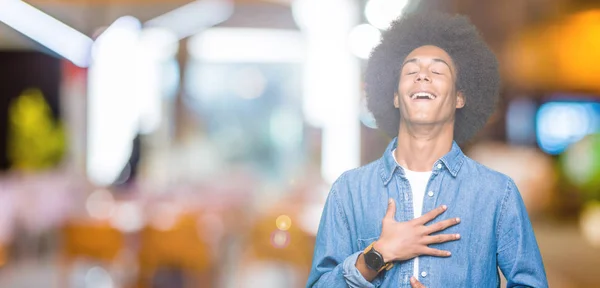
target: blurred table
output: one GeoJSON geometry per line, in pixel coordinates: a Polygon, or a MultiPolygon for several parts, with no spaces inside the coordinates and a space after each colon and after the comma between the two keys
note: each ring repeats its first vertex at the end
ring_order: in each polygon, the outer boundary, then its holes
{"type": "Polygon", "coordinates": [[[600,287],[600,248],[595,248],[586,242],[579,230],[577,222],[565,222],[535,221],[533,223],[534,229],[542,255],[548,278],[549,286],[555,288],[566,288],[575,287],[579,288],[592,287],[600,287]]]}

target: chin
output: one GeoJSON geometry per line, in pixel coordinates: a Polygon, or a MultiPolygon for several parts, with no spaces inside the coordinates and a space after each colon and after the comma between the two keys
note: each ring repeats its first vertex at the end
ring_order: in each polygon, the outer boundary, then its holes
{"type": "Polygon", "coordinates": [[[427,124],[432,124],[436,122],[434,118],[432,117],[412,117],[411,119],[407,119],[409,123],[416,124],[422,124],[420,125],[427,124]]]}

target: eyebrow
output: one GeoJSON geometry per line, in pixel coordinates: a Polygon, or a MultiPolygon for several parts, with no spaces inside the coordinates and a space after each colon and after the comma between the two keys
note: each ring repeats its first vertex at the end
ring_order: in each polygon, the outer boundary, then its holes
{"type": "MultiPolygon", "coordinates": [[[[452,69],[450,65],[444,60],[440,58],[433,58],[432,61],[437,62],[444,63],[452,72],[452,69]]],[[[415,63],[419,60],[416,58],[412,58],[410,59],[405,61],[402,65],[401,70],[406,64],[411,63],[415,63]]]]}

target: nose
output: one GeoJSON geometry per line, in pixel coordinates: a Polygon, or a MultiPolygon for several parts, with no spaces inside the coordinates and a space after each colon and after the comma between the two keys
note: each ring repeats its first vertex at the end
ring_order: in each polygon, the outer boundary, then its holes
{"type": "Polygon", "coordinates": [[[415,78],[415,82],[423,82],[421,81],[429,82],[432,80],[426,71],[421,71],[419,72],[418,72],[415,78]]]}

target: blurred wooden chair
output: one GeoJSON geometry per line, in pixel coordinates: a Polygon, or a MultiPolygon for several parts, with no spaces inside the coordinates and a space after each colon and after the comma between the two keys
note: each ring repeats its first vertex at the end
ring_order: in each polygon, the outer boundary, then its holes
{"type": "Polygon", "coordinates": [[[108,267],[114,264],[120,254],[125,248],[125,235],[117,229],[111,226],[108,221],[96,221],[91,220],[78,222],[74,221],[67,221],[61,230],[62,246],[60,258],[61,273],[60,277],[61,287],[70,287],[69,282],[69,277],[73,263],[78,260],[87,260],[95,262],[108,267]]]}
{"type": "Polygon", "coordinates": [[[8,259],[9,255],[8,247],[4,244],[0,242],[0,269],[1,269],[8,263],[8,259]]]}
{"type": "Polygon", "coordinates": [[[216,280],[210,247],[202,238],[200,229],[198,223],[198,215],[194,213],[184,213],[178,215],[173,225],[165,229],[158,229],[152,225],[148,225],[144,227],[140,234],[140,243],[138,259],[139,263],[139,269],[138,288],[153,287],[152,280],[158,271],[165,271],[165,269],[172,271],[178,271],[183,273],[184,283],[184,287],[213,287],[216,280]]]}
{"type": "Polygon", "coordinates": [[[239,287],[250,287],[258,285],[276,285],[288,287],[303,287],[311,265],[315,240],[314,236],[304,231],[300,227],[297,215],[292,209],[279,209],[260,217],[250,229],[245,247],[245,253],[240,263],[241,271],[240,278],[245,279],[240,281],[239,287]],[[264,273],[269,277],[279,278],[267,283],[261,277],[251,276],[257,273],[264,273]],[[275,274],[274,269],[280,270],[275,274]],[[282,277],[276,274],[287,275],[282,277]],[[253,282],[255,278],[259,282],[253,282]]]}

